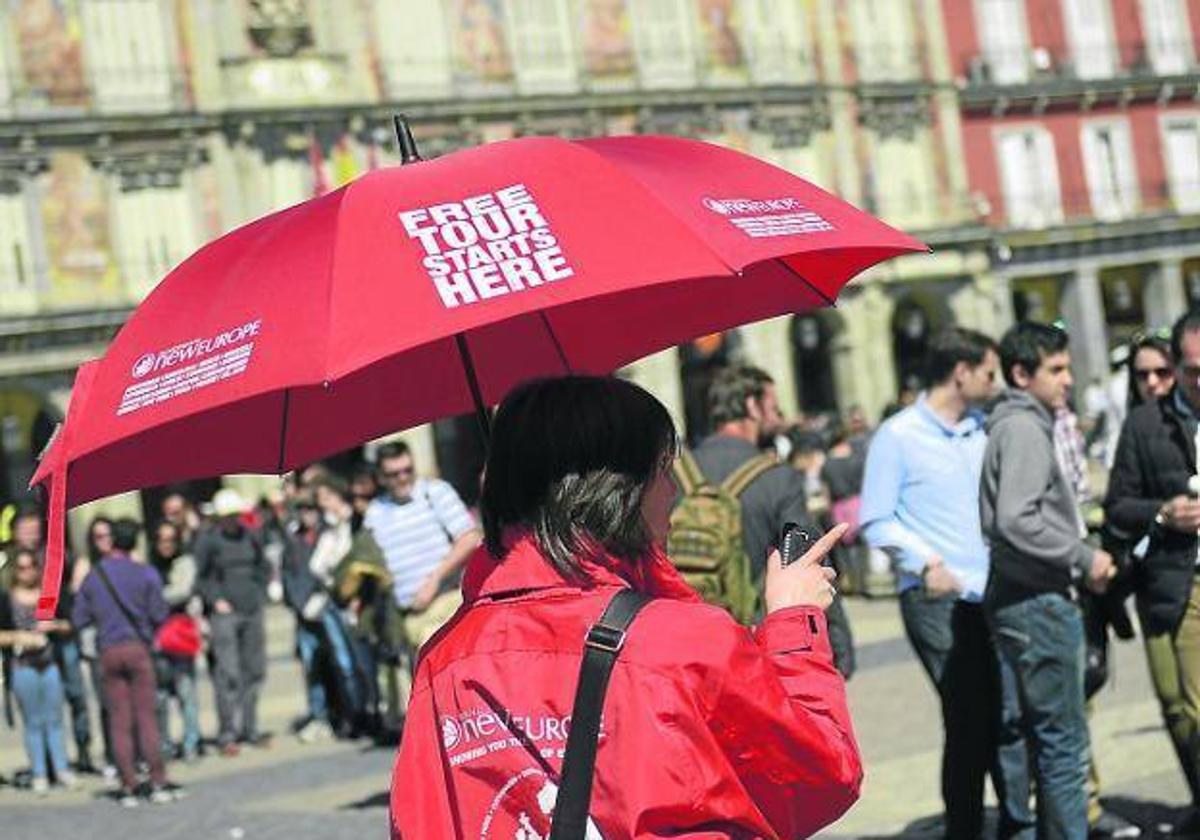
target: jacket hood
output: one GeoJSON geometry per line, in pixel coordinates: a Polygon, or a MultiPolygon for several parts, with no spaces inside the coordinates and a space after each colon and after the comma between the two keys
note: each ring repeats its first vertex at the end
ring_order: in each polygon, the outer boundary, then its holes
{"type": "Polygon", "coordinates": [[[1031,414],[1036,418],[1039,424],[1049,432],[1053,430],[1053,417],[1050,411],[1039,401],[1027,392],[1017,388],[1007,388],[997,399],[993,405],[987,424],[987,429],[990,434],[999,424],[1014,416],[1021,414],[1031,414]]]}

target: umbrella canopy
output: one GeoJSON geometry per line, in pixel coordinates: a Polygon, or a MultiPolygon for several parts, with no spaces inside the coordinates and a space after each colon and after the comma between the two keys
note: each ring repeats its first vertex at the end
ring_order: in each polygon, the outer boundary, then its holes
{"type": "MultiPolygon", "coordinates": [[[[208,244],[168,275],[131,316],[102,359],[81,369],[67,420],[32,481],[50,481],[51,499],[69,507],[113,493],[174,480],[234,472],[278,473],[389,432],[496,402],[522,379],[569,372],[605,373],[657,350],[732,326],[829,303],[855,274],[882,260],[926,246],[784,170],[722,147],[682,139],[642,136],[571,141],[532,137],[478,147],[417,164],[373,171],[337,191],[263,218],[208,244]]],[[[50,545],[42,607],[52,606],[61,572],[61,529],[52,503],[50,545]]]]}

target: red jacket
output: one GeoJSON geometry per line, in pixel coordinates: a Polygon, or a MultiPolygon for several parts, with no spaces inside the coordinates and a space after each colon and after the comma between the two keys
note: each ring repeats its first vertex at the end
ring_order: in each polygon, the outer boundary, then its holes
{"type": "Polygon", "coordinates": [[[470,558],[463,584],[465,605],[422,652],[392,784],[391,815],[393,839],[541,840],[549,835],[549,817],[566,740],[585,635],[618,587],[632,585],[657,597],[635,619],[615,666],[605,699],[588,840],[663,837],[715,838],[806,837],[835,820],[858,798],[862,772],[841,678],[833,666],[823,612],[803,606],[773,613],[753,632],[735,623],[723,610],[702,603],[661,555],[633,571],[609,557],[585,564],[595,585],[586,589],[564,582],[526,537],[498,564],[483,548],[470,558]]]}

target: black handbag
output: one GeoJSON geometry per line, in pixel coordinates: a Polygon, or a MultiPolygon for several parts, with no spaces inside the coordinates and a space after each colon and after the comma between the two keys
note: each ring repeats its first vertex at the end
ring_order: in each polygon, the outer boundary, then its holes
{"type": "Polygon", "coordinates": [[[560,780],[551,825],[550,840],[584,840],[588,820],[602,708],[612,668],[625,642],[626,631],[640,610],[651,600],[648,596],[630,589],[622,589],[612,598],[601,617],[587,633],[560,780]]]}

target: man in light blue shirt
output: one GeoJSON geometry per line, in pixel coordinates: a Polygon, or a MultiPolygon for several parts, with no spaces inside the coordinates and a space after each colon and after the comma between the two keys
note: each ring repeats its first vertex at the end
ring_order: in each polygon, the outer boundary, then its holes
{"type": "MultiPolygon", "coordinates": [[[[974,840],[982,835],[984,778],[990,771],[995,786],[1005,776],[996,770],[1000,693],[998,665],[980,603],[988,575],[989,553],[981,532],[979,513],[979,482],[986,440],[982,408],[994,394],[999,360],[996,342],[978,332],[952,327],[935,336],[930,345],[929,387],[914,404],[888,419],[877,431],[869,447],[859,516],[867,543],[890,554],[897,574],[901,612],[908,638],[941,699],[945,733],[942,775],[946,838],[974,840]]],[[[1001,838],[1023,829],[1029,818],[1028,804],[997,789],[1001,807],[1001,838]]],[[[1025,762],[1021,745],[1005,749],[999,760],[1025,762]]]]}

